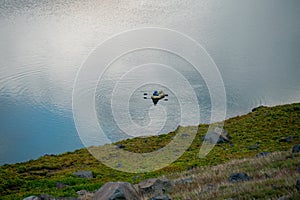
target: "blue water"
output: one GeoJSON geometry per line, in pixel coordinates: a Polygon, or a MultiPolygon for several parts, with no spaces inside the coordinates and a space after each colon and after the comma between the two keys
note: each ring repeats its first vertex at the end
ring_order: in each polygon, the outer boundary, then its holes
{"type": "Polygon", "coordinates": [[[0,163],[11,163],[28,160],[32,158],[36,158],[44,154],[56,154],[67,151],[71,151],[83,147],[76,131],[72,117],[72,112],[63,112],[63,113],[52,105],[42,105],[45,107],[38,107],[38,105],[31,105],[25,104],[26,98],[19,102],[11,102],[11,99],[6,99],[2,97],[1,100],[0,114],[1,122],[0,120],[1,133],[0,131],[1,144],[0,148],[1,152],[0,163]]]}
{"type": "MultiPolygon", "coordinates": [[[[34,159],[45,154],[55,154],[74,150],[83,147],[75,128],[72,110],[72,90],[77,71],[90,52],[102,42],[113,35],[129,29],[151,26],[173,29],[185,33],[202,44],[212,57],[219,69],[225,85],[227,102],[227,118],[249,112],[254,107],[261,105],[274,105],[300,101],[300,0],[283,1],[279,0],[230,0],[226,1],[212,0],[168,0],[164,1],[150,0],[99,1],[95,0],[54,1],[44,0],[0,0],[0,165],[34,159]]],[[[178,68],[195,85],[201,111],[201,122],[206,122],[209,115],[210,103],[208,91],[201,77],[195,77],[193,72],[187,65],[172,58],[170,64],[178,68]]],[[[131,117],[135,123],[144,125],[149,122],[148,112],[152,105],[150,101],[144,101],[141,97],[145,91],[150,92],[154,86],[148,85],[134,92],[129,102],[131,117]]],[[[101,124],[110,132],[119,132],[113,121],[111,113],[106,110],[110,104],[109,98],[104,101],[97,95],[96,103],[102,104],[97,109],[101,124]]],[[[161,132],[172,131],[178,124],[178,102],[170,97],[169,102],[163,102],[158,106],[164,106],[168,112],[169,122],[161,132]]],[[[129,58],[122,59],[121,63],[130,65],[152,57],[158,58],[162,61],[171,59],[167,56],[149,56],[146,51],[141,55],[135,56],[136,61],[129,58]]],[[[96,89],[109,93],[112,88],[109,84],[116,81],[114,77],[118,75],[119,70],[108,72],[106,85],[96,89]]],[[[125,85],[138,79],[133,76],[124,81],[125,85]]],[[[166,77],[175,84],[179,84],[175,77],[166,77]]],[[[112,137],[114,141],[128,136],[125,135],[112,137]]],[[[156,74],[150,74],[145,73],[148,77],[156,74]]],[[[122,104],[122,96],[118,98],[122,104]]],[[[163,88],[171,94],[167,88],[163,88]]]]}

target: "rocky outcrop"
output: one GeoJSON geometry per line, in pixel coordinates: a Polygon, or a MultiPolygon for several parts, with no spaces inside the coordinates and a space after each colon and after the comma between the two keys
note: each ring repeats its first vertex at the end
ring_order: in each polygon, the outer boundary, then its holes
{"type": "Polygon", "coordinates": [[[142,182],[138,184],[139,191],[142,195],[149,196],[158,196],[166,194],[164,193],[169,193],[171,192],[173,188],[173,184],[170,180],[166,179],[162,179],[154,178],[153,179],[149,179],[142,182]]]}
{"type": "Polygon", "coordinates": [[[93,198],[93,200],[141,200],[141,198],[136,190],[133,186],[132,184],[125,182],[108,182],[98,190],[95,194],[93,198]]]}

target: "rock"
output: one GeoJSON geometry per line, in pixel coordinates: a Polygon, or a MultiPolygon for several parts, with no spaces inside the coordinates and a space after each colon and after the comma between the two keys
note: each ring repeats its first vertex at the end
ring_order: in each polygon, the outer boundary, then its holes
{"type": "Polygon", "coordinates": [[[76,193],[79,197],[81,200],[83,200],[92,199],[92,198],[94,195],[94,193],[91,193],[86,190],[79,190],[81,191],[77,191],[76,193]]]}
{"type": "Polygon", "coordinates": [[[267,156],[271,153],[268,152],[261,152],[255,156],[258,158],[267,156]]]}
{"type": "Polygon", "coordinates": [[[249,150],[254,150],[259,148],[259,143],[258,142],[256,143],[255,144],[248,147],[249,150]]]}
{"type": "Polygon", "coordinates": [[[300,190],[300,180],[297,180],[296,182],[296,186],[297,190],[300,190]]]}
{"type": "Polygon", "coordinates": [[[197,167],[197,165],[192,165],[194,166],[190,166],[186,169],[189,171],[190,171],[197,167]]]}
{"type": "Polygon", "coordinates": [[[163,179],[153,178],[144,181],[138,184],[139,192],[144,195],[149,195],[156,196],[163,195],[163,194],[171,192],[173,188],[173,185],[171,181],[167,179],[163,179]]]}
{"type": "Polygon", "coordinates": [[[86,190],[79,190],[81,191],[77,191],[76,194],[80,196],[84,196],[89,192],[86,190]]]}
{"type": "Polygon", "coordinates": [[[23,199],[24,200],[79,200],[78,198],[70,197],[58,197],[56,198],[50,195],[46,194],[40,194],[42,195],[34,196],[30,196],[23,199]]]}
{"type": "Polygon", "coordinates": [[[122,167],[122,163],[119,162],[117,166],[115,167],[120,168],[122,167]]]}
{"type": "Polygon", "coordinates": [[[288,137],[280,139],[279,142],[292,142],[293,138],[293,136],[288,136],[288,137]]]}
{"type": "Polygon", "coordinates": [[[280,196],[282,197],[278,198],[278,200],[288,200],[288,196],[280,196]]]}
{"type": "Polygon", "coordinates": [[[171,198],[169,196],[165,195],[160,195],[162,196],[158,196],[150,198],[149,200],[171,200],[171,198]]]}
{"type": "Polygon", "coordinates": [[[300,151],[300,144],[298,144],[294,146],[292,150],[292,153],[299,153],[300,151]]]}
{"type": "Polygon", "coordinates": [[[56,185],[57,190],[58,189],[62,189],[68,186],[68,185],[65,184],[60,182],[57,182],[56,185]]]}
{"type": "Polygon", "coordinates": [[[35,196],[30,196],[23,199],[24,200],[41,200],[39,197],[35,196]]]}
{"type": "Polygon", "coordinates": [[[125,182],[108,182],[98,190],[95,194],[93,198],[93,200],[141,200],[141,197],[140,197],[135,189],[132,184],[125,182]]]}
{"type": "Polygon", "coordinates": [[[74,172],[73,174],[80,178],[90,178],[88,179],[93,178],[93,174],[92,171],[77,171],[79,172],[74,172]]]}
{"type": "Polygon", "coordinates": [[[279,190],[283,187],[276,185],[272,184],[271,187],[273,190],[279,190]]]}
{"type": "Polygon", "coordinates": [[[230,138],[228,132],[224,129],[218,128],[214,128],[216,129],[212,131],[212,130],[207,132],[207,133],[203,138],[204,141],[207,141],[213,144],[219,144],[227,142],[230,142],[230,138]]]}
{"type": "Polygon", "coordinates": [[[184,133],[180,136],[183,138],[187,138],[190,137],[190,134],[184,133]]]}
{"type": "Polygon", "coordinates": [[[262,108],[266,108],[267,107],[262,105],[257,107],[256,107],[252,109],[252,112],[254,112],[262,108]]]}
{"type": "Polygon", "coordinates": [[[207,185],[207,190],[212,190],[216,187],[214,185],[210,184],[207,185]]]}
{"type": "Polygon", "coordinates": [[[229,178],[229,182],[234,183],[234,182],[243,181],[247,181],[252,180],[252,177],[251,177],[244,173],[233,173],[235,174],[231,174],[229,178]]]}
{"type": "Polygon", "coordinates": [[[185,184],[192,183],[193,182],[193,178],[191,177],[187,177],[189,178],[180,179],[175,182],[175,184],[185,184]]]}
{"type": "Polygon", "coordinates": [[[41,200],[54,200],[55,198],[47,194],[42,194],[38,196],[40,199],[41,200]]]}
{"type": "Polygon", "coordinates": [[[120,149],[121,149],[125,148],[125,145],[121,144],[119,144],[116,146],[120,149]]]}

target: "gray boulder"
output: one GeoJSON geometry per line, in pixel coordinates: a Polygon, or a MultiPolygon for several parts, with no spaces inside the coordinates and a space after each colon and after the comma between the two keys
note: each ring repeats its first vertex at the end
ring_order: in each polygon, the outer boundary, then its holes
{"type": "Polygon", "coordinates": [[[131,183],[123,182],[108,182],[98,190],[95,194],[93,198],[93,200],[141,200],[141,199],[138,193],[131,183]]]}
{"type": "Polygon", "coordinates": [[[158,196],[166,194],[164,193],[169,193],[171,192],[173,188],[173,184],[170,180],[166,179],[163,179],[153,178],[144,181],[138,184],[139,192],[144,195],[149,196],[158,196]]]}
{"type": "Polygon", "coordinates": [[[300,144],[298,144],[294,146],[292,150],[292,153],[299,153],[300,151],[300,144]]]}
{"type": "Polygon", "coordinates": [[[89,178],[89,179],[93,178],[93,174],[92,171],[77,171],[79,172],[74,172],[73,174],[80,178],[89,178]]]}
{"type": "Polygon", "coordinates": [[[247,181],[252,180],[252,177],[249,176],[245,173],[234,173],[232,174],[231,174],[229,178],[229,182],[233,183],[241,181],[247,181]]]}

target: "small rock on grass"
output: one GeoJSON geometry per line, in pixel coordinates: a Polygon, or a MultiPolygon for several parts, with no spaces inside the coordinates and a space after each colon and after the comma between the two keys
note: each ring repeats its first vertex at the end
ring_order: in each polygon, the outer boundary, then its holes
{"type": "Polygon", "coordinates": [[[163,195],[172,191],[173,187],[173,183],[169,180],[168,179],[164,179],[152,178],[153,179],[148,179],[138,184],[139,192],[144,195],[158,196],[163,195]]]}
{"type": "Polygon", "coordinates": [[[57,182],[56,185],[57,190],[58,189],[62,189],[68,186],[68,185],[65,184],[60,182],[57,182]]]}
{"type": "Polygon", "coordinates": [[[207,141],[213,144],[219,144],[223,143],[230,142],[230,137],[228,133],[225,129],[217,128],[214,130],[212,130],[208,131],[206,135],[201,138],[205,141],[207,141]]]}
{"type": "Polygon", "coordinates": [[[289,199],[288,196],[281,196],[281,197],[277,199],[279,200],[288,200],[289,199]]]}
{"type": "Polygon", "coordinates": [[[73,174],[80,178],[86,178],[90,179],[93,178],[93,174],[92,171],[77,171],[79,172],[74,172],[73,174]]]}
{"type": "Polygon", "coordinates": [[[126,148],[125,147],[125,145],[121,144],[119,144],[118,143],[117,148],[122,149],[126,148]]]}
{"type": "Polygon", "coordinates": [[[70,197],[59,197],[57,198],[47,194],[40,194],[42,195],[34,196],[30,196],[23,199],[24,200],[79,200],[78,198],[70,197]]]}
{"type": "Polygon", "coordinates": [[[297,180],[296,182],[296,186],[297,190],[300,190],[300,180],[297,180]]]}
{"type": "Polygon", "coordinates": [[[293,136],[288,136],[288,137],[280,139],[279,142],[288,142],[288,143],[293,141],[293,136]]]}
{"type": "Polygon", "coordinates": [[[261,152],[257,154],[256,157],[258,158],[267,156],[271,153],[267,152],[261,152]]]}
{"type": "Polygon", "coordinates": [[[254,150],[259,148],[259,143],[258,142],[256,143],[255,144],[248,147],[249,150],[254,150]]]}
{"type": "Polygon", "coordinates": [[[162,196],[158,196],[150,198],[149,200],[171,200],[171,198],[167,195],[160,195],[162,196]]]}
{"type": "Polygon", "coordinates": [[[40,200],[40,198],[36,196],[30,196],[23,199],[24,200],[40,200]]]}
{"type": "Polygon", "coordinates": [[[232,174],[231,174],[229,178],[229,182],[233,183],[241,181],[247,181],[252,180],[252,177],[249,176],[245,173],[234,173],[232,174]]]}
{"type": "Polygon", "coordinates": [[[292,153],[299,153],[300,151],[300,144],[298,144],[294,146],[292,150],[292,153]]]}
{"type": "Polygon", "coordinates": [[[192,183],[193,182],[193,178],[191,177],[187,177],[189,178],[180,179],[176,181],[175,180],[175,184],[185,184],[192,183]]]}

